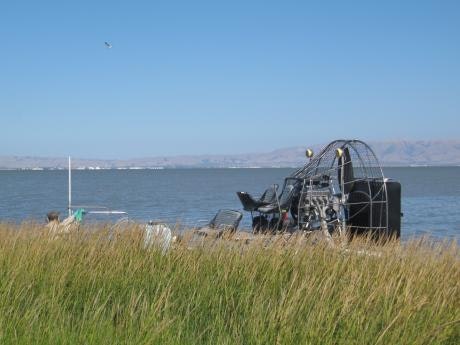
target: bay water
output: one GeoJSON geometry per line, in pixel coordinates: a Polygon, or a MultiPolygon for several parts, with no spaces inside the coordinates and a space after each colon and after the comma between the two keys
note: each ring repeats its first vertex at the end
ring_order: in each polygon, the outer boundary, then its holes
{"type": "MultiPolygon", "coordinates": [[[[209,221],[219,209],[226,208],[241,210],[242,207],[236,195],[236,191],[246,191],[257,195],[274,183],[282,185],[283,179],[296,169],[285,168],[237,169],[228,169],[100,170],[72,170],[72,204],[77,205],[104,206],[114,210],[126,211],[130,219],[140,222],[151,220],[160,220],[173,224],[179,223],[185,226],[193,226],[209,221]]],[[[398,167],[384,169],[385,176],[398,180],[402,185],[402,234],[403,238],[427,234],[440,238],[458,238],[460,234],[460,167],[398,167]]],[[[29,171],[0,171],[0,221],[19,222],[29,220],[44,222],[47,211],[56,210],[61,212],[61,219],[67,215],[68,193],[67,171],[59,170],[29,171]]],[[[117,221],[117,216],[98,216],[88,215],[86,220],[117,221]]],[[[250,213],[245,213],[240,227],[250,229],[250,213]]]]}

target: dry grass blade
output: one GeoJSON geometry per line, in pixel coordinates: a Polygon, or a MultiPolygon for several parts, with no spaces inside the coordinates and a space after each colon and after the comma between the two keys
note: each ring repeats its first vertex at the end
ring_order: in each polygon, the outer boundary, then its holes
{"type": "Polygon", "coordinates": [[[0,344],[33,343],[89,343],[142,343],[175,344],[179,343],[228,344],[236,343],[257,344],[319,343],[324,344],[455,344],[459,338],[460,302],[460,262],[457,242],[435,242],[425,239],[413,240],[403,244],[393,241],[378,245],[370,239],[357,239],[351,242],[335,238],[333,246],[313,238],[296,235],[263,236],[253,237],[240,233],[191,245],[193,234],[187,233],[166,254],[154,249],[146,250],[143,246],[142,227],[133,224],[113,234],[105,224],[86,227],[75,233],[50,239],[41,225],[29,224],[0,224],[0,344]]]}

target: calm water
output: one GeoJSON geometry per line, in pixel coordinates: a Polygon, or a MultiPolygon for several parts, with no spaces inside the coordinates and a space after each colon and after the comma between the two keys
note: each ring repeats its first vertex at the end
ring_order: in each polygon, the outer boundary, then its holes
{"type": "MultiPolygon", "coordinates": [[[[159,219],[173,223],[178,221],[184,224],[193,225],[202,219],[209,220],[219,208],[242,209],[235,191],[247,191],[257,194],[273,183],[282,183],[283,178],[291,173],[294,169],[179,169],[175,170],[121,170],[73,171],[73,204],[100,205],[127,211],[130,218],[140,221],[159,219]]],[[[460,167],[423,167],[419,168],[385,168],[385,175],[399,180],[402,184],[403,199],[402,206],[404,212],[402,233],[404,237],[427,233],[440,237],[460,237],[460,167]]],[[[59,210],[65,217],[67,201],[67,171],[0,171],[0,221],[20,221],[28,219],[44,220],[46,213],[51,210],[59,210]]],[[[249,213],[244,215],[242,227],[249,227],[250,219],[249,213]]],[[[107,217],[108,220],[117,220],[107,217]]]]}

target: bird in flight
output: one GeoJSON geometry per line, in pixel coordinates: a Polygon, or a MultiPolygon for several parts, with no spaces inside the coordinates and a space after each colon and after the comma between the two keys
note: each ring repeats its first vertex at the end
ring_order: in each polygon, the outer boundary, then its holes
{"type": "Polygon", "coordinates": [[[104,43],[105,45],[108,49],[112,48],[112,46],[109,42],[105,41],[104,43]]]}

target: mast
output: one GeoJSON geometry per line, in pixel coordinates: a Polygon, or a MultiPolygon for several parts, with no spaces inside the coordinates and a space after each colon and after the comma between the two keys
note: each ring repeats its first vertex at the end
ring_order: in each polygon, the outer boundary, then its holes
{"type": "Polygon", "coordinates": [[[68,160],[68,212],[70,217],[72,215],[71,202],[72,193],[71,178],[71,158],[69,155],[68,160]]]}

